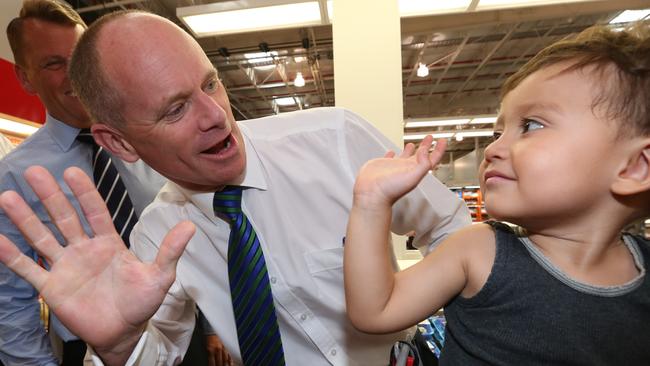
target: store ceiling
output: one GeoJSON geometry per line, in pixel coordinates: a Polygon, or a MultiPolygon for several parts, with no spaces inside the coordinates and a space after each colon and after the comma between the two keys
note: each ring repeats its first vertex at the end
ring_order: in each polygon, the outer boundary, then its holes
{"type": "MultiPolygon", "coordinates": [[[[503,81],[542,48],[558,40],[573,36],[593,24],[608,22],[623,10],[650,8],[650,0],[611,0],[549,5],[535,7],[429,16],[402,19],[402,63],[404,120],[413,119],[492,114],[497,112],[499,89],[503,81]],[[415,76],[418,63],[429,65],[429,75],[423,78],[415,76]]],[[[211,60],[215,64],[228,91],[235,115],[238,120],[254,118],[300,109],[334,105],[334,80],[332,31],[330,25],[317,27],[269,31],[204,38],[198,40],[211,60]],[[245,54],[260,52],[260,44],[265,44],[275,55],[270,58],[246,59],[245,54]],[[301,72],[306,82],[305,86],[300,88],[293,86],[293,80],[297,72],[301,72]],[[273,100],[289,96],[297,103],[287,106],[280,106],[273,100]]],[[[67,0],[89,22],[106,13],[119,9],[145,9],[168,18],[185,28],[176,16],[176,7],[220,2],[204,0],[67,0]]],[[[455,159],[490,142],[488,137],[479,137],[450,141],[449,150],[455,159]]],[[[405,134],[422,133],[460,128],[485,129],[493,125],[466,125],[408,130],[405,134]]],[[[383,51],[379,48],[375,54],[360,56],[359,63],[381,62],[383,51]]]]}

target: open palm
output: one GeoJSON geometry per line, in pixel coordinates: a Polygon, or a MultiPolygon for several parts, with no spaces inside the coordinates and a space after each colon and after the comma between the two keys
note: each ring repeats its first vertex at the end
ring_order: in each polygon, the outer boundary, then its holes
{"type": "Polygon", "coordinates": [[[433,151],[429,152],[433,141],[432,136],[427,136],[416,150],[413,144],[408,144],[397,158],[393,152],[387,153],[385,157],[371,160],[362,167],[356,181],[354,189],[355,197],[366,200],[370,204],[392,205],[398,199],[414,188],[429,170],[433,169],[439,161],[446,147],[446,140],[439,140],[433,151]]]}
{"type": "Polygon", "coordinates": [[[181,222],[166,235],[154,263],[142,263],[128,250],[116,232],[106,206],[89,178],[79,168],[68,168],[63,177],[76,197],[95,236],[90,237],[86,234],[74,209],[50,174],[43,167],[30,167],[25,174],[25,178],[42,202],[68,244],[63,248],[51,233],[16,192],[6,192],[0,195],[0,206],[21,231],[35,250],[49,262],[51,268],[48,272],[18,250],[12,242],[0,234],[0,261],[29,282],[39,291],[52,310],[66,327],[98,351],[118,349],[135,343],[140,336],[147,321],[157,310],[174,280],[176,264],[187,243],[194,232],[194,226],[188,222],[181,222]]]}

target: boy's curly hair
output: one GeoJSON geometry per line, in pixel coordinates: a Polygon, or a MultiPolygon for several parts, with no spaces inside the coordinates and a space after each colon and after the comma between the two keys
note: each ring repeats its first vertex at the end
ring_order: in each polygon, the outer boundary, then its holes
{"type": "Polygon", "coordinates": [[[619,136],[650,135],[650,118],[648,111],[650,104],[650,21],[640,21],[621,30],[605,25],[593,26],[580,33],[575,39],[559,41],[542,50],[514,74],[507,79],[501,90],[501,100],[527,77],[542,68],[563,62],[574,61],[565,71],[571,71],[589,66],[594,66],[600,80],[609,81],[594,101],[592,107],[603,106],[608,119],[622,121],[619,136]]]}

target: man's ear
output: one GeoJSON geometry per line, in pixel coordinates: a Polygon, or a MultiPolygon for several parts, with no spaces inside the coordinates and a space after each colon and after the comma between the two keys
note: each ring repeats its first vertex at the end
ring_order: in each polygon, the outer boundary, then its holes
{"type": "Polygon", "coordinates": [[[619,172],[612,186],[612,192],[619,195],[632,195],[650,191],[650,138],[645,138],[641,140],[633,142],[634,146],[628,156],[627,162],[623,168],[619,172]]]}
{"type": "Polygon", "coordinates": [[[14,66],[14,70],[19,81],[23,89],[29,94],[30,94],[34,95],[38,93],[36,91],[29,80],[29,79],[26,72],[21,66],[15,65],[14,66]]]}
{"type": "Polygon", "coordinates": [[[120,131],[109,125],[101,123],[94,123],[91,128],[92,133],[96,143],[112,153],[112,154],[129,163],[133,163],[139,160],[139,155],[132,145],[124,139],[120,131]]]}

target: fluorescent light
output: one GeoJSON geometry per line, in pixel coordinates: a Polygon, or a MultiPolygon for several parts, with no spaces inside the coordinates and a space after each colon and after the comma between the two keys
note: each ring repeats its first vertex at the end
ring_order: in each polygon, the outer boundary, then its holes
{"type": "Polygon", "coordinates": [[[642,10],[626,10],[622,12],[617,16],[609,22],[609,24],[624,23],[640,20],[647,18],[650,14],[650,9],[644,9],[642,10]]]}
{"type": "MultiPolygon", "coordinates": [[[[477,6],[477,9],[487,9],[504,8],[519,7],[539,5],[545,5],[556,3],[566,3],[566,0],[480,0],[477,6]]],[[[576,2],[575,0],[572,2],[576,2]]]]}
{"type": "MultiPolygon", "coordinates": [[[[230,2],[217,3],[177,8],[177,15],[192,31],[198,37],[256,31],[272,29],[293,28],[318,25],[322,25],[319,2],[315,1],[245,8],[241,8],[238,2],[228,1],[230,2]]],[[[272,4],[272,1],[263,1],[257,0],[255,4],[272,4]]]]}
{"type": "Polygon", "coordinates": [[[288,106],[295,105],[296,103],[295,99],[292,97],[283,97],[279,98],[276,98],[274,99],[275,103],[279,106],[288,106]]]}
{"type": "Polygon", "coordinates": [[[468,123],[473,124],[484,124],[489,123],[493,124],[496,123],[497,117],[495,116],[491,116],[493,117],[484,117],[474,118],[468,123]]]}
{"type": "Polygon", "coordinates": [[[441,120],[432,120],[414,121],[410,121],[405,124],[405,128],[431,127],[443,126],[447,126],[462,125],[466,124],[471,120],[468,118],[461,119],[441,120]]]}
{"type": "Polygon", "coordinates": [[[479,130],[475,130],[463,131],[456,133],[456,136],[469,137],[486,137],[493,136],[494,132],[493,130],[483,129],[479,130]]]}
{"type": "Polygon", "coordinates": [[[334,18],[333,5],[333,0],[327,0],[327,7],[328,17],[330,21],[331,22],[332,22],[334,18]]]}
{"type": "Polygon", "coordinates": [[[420,63],[417,70],[417,76],[420,77],[425,77],[429,75],[429,70],[427,66],[425,64],[421,63],[420,63]]]}
{"type": "Polygon", "coordinates": [[[276,51],[270,51],[268,52],[261,52],[249,53],[245,53],[244,56],[246,58],[249,63],[264,63],[273,62],[274,58],[278,56],[278,52],[276,51]]]}
{"type": "Polygon", "coordinates": [[[4,131],[8,133],[18,135],[24,137],[28,136],[32,134],[38,130],[38,127],[25,123],[18,122],[10,119],[0,115],[0,130],[4,131]]]}
{"type": "Polygon", "coordinates": [[[294,81],[294,86],[298,87],[302,87],[305,85],[305,81],[303,77],[301,72],[297,72],[294,81]]]}
{"type": "Polygon", "coordinates": [[[399,12],[401,17],[417,16],[434,14],[464,11],[469,7],[471,0],[450,0],[442,1],[420,0],[399,0],[399,12]]]}
{"type": "Polygon", "coordinates": [[[404,141],[422,140],[423,139],[427,136],[431,134],[434,139],[446,138],[450,138],[455,134],[452,132],[444,132],[442,133],[420,134],[414,134],[404,135],[403,138],[404,141]]]}

